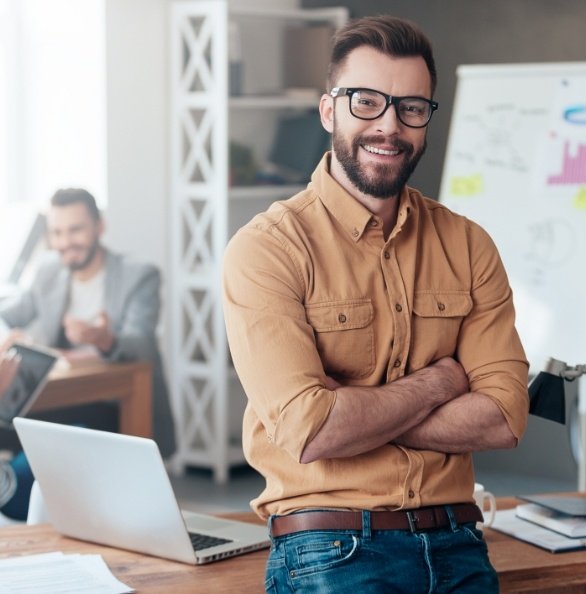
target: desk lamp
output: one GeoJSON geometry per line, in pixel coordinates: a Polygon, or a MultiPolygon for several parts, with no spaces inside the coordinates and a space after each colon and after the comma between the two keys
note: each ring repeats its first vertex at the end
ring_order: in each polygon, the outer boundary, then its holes
{"type": "MultiPolygon", "coordinates": [[[[531,382],[528,389],[530,400],[530,413],[565,425],[565,381],[572,381],[586,373],[586,365],[568,366],[565,362],[550,358],[545,367],[531,382]]],[[[578,491],[586,491],[586,453],[584,449],[586,445],[586,398],[582,397],[578,401],[578,409],[580,426],[581,452],[578,461],[578,491]]]]}

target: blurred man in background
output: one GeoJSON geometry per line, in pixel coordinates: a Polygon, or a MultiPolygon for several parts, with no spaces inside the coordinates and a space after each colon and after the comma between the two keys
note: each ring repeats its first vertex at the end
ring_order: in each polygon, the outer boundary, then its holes
{"type": "Polygon", "coordinates": [[[150,361],[153,366],[153,425],[154,437],[164,457],[169,457],[175,450],[174,425],[156,335],[160,306],[160,273],[154,266],[132,261],[125,257],[111,252],[101,244],[104,222],[93,196],[84,189],[59,189],[52,198],[47,218],[48,242],[52,250],[42,262],[29,289],[0,304],[0,328],[8,332],[8,341],[32,339],[41,344],[63,350],[64,355],[69,359],[95,357],[108,361],[150,361]]]}

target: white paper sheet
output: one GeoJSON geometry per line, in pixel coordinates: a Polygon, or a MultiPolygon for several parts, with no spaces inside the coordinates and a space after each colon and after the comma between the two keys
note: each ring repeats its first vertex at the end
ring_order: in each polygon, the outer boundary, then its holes
{"type": "Polygon", "coordinates": [[[100,555],[83,555],[75,554],[65,555],[60,552],[17,557],[0,560],[0,591],[4,594],[126,594],[135,591],[114,577],[100,555]]]}
{"type": "Polygon", "coordinates": [[[491,528],[509,535],[552,552],[557,552],[568,551],[586,548],[586,540],[578,538],[570,538],[522,519],[516,516],[515,509],[496,511],[496,516],[491,528]]]}

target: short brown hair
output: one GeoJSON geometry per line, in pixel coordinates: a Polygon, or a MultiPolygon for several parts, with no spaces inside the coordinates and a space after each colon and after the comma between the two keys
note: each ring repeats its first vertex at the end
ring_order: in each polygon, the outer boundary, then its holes
{"type": "Polygon", "coordinates": [[[57,190],[51,199],[50,204],[55,207],[66,206],[79,203],[84,205],[88,211],[92,219],[97,222],[101,220],[101,214],[98,208],[94,197],[87,190],[79,188],[68,188],[57,190]]]}
{"type": "Polygon", "coordinates": [[[430,73],[432,89],[432,96],[437,84],[437,76],[431,43],[427,37],[417,25],[410,21],[387,15],[365,17],[360,19],[352,20],[339,30],[334,37],[328,73],[328,91],[334,86],[334,82],[349,53],[356,48],[363,46],[369,46],[387,55],[394,57],[412,57],[421,56],[424,60],[430,73]]]}

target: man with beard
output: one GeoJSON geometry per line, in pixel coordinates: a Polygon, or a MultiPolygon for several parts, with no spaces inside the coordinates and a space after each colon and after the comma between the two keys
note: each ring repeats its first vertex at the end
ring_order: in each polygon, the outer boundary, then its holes
{"type": "Polygon", "coordinates": [[[430,42],[414,23],[383,15],[350,22],[335,36],[328,77],[328,91],[319,102],[322,125],[333,135],[332,151],[324,156],[305,191],[257,216],[233,237],[225,253],[224,302],[228,335],[234,363],[248,398],[243,437],[246,458],[266,479],[266,488],[251,505],[268,523],[273,543],[266,573],[266,591],[362,593],[498,593],[498,581],[477,523],[483,517],[473,501],[474,481],[472,451],[514,447],[524,432],[528,411],[527,362],[515,328],[511,290],[496,248],[484,230],[405,184],[425,149],[426,129],[435,108],[436,73],[430,42]]]}
{"type": "MultiPolygon", "coordinates": [[[[66,357],[98,357],[107,361],[150,361],[153,365],[153,433],[164,457],[170,456],[175,450],[174,427],[156,334],[160,305],[160,274],[154,266],[136,262],[108,250],[100,242],[104,229],[104,223],[93,196],[86,189],[59,189],[52,198],[47,217],[47,232],[49,247],[53,250],[40,266],[30,288],[14,298],[0,304],[0,324],[10,329],[8,342],[31,336],[38,343],[63,350],[66,357]]],[[[94,412],[85,415],[77,408],[65,413],[59,411],[59,419],[93,425],[94,412]]]]}

